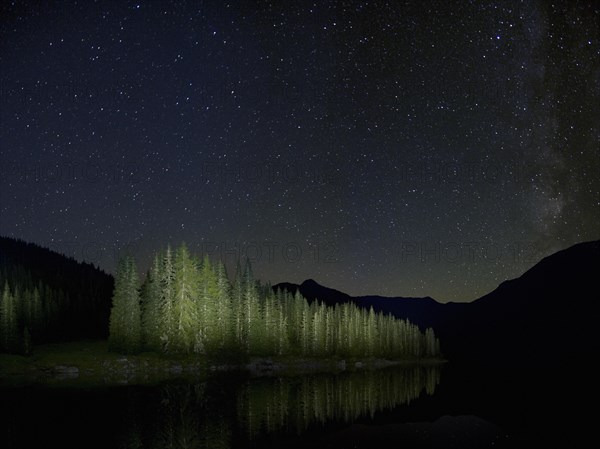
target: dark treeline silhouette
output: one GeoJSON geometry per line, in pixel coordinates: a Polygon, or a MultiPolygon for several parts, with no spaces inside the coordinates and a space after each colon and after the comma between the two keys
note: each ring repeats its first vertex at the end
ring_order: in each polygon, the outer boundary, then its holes
{"type": "Polygon", "coordinates": [[[249,261],[242,270],[239,263],[232,284],[228,279],[224,265],[220,262],[213,264],[206,255],[202,261],[189,253],[184,244],[174,251],[169,248],[155,256],[153,264],[140,287],[134,261],[126,257],[120,262],[116,276],[110,327],[109,345],[112,350],[129,353],[143,349],[169,353],[185,354],[196,353],[215,356],[250,355],[280,355],[411,358],[434,357],[439,356],[439,344],[430,328],[422,334],[417,327],[406,321],[348,304],[330,307],[316,300],[309,304],[300,294],[292,295],[284,291],[273,291],[269,285],[264,285],[254,279],[249,261]]]}
{"type": "Polygon", "coordinates": [[[80,262],[36,245],[12,238],[0,237],[0,352],[25,353],[30,352],[32,343],[43,343],[95,337],[103,337],[107,336],[106,327],[110,310],[110,301],[113,284],[113,278],[90,264],[80,262]]]}

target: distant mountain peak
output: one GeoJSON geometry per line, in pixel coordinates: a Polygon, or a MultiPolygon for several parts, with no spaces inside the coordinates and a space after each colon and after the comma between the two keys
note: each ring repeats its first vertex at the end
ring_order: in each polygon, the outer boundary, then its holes
{"type": "Polygon", "coordinates": [[[304,280],[301,284],[301,285],[306,286],[313,285],[318,286],[322,286],[322,285],[318,283],[318,282],[311,278],[304,280]]]}

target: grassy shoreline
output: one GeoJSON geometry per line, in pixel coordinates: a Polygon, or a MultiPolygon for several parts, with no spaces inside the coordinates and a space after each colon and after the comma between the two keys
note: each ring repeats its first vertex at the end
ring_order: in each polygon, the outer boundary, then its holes
{"type": "Polygon", "coordinates": [[[279,376],[305,374],[321,372],[337,372],[364,369],[376,369],[394,365],[421,366],[445,363],[444,359],[416,359],[412,360],[313,358],[288,356],[284,357],[252,357],[241,362],[219,361],[198,355],[180,356],[167,356],[151,352],[147,352],[134,355],[125,355],[109,352],[106,341],[79,341],[68,343],[42,345],[35,347],[32,356],[0,354],[0,386],[11,386],[34,384],[57,386],[79,386],[148,385],[176,379],[199,381],[222,372],[237,372],[254,377],[275,375],[279,376]]]}

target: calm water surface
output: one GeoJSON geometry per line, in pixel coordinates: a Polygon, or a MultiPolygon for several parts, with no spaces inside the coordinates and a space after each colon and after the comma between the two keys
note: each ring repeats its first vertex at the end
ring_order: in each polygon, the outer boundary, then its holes
{"type": "MultiPolygon", "coordinates": [[[[1,389],[2,448],[220,448],[281,447],[300,448],[405,447],[410,448],[551,447],[554,442],[558,448],[574,436],[570,430],[553,435],[552,420],[547,420],[542,407],[532,405],[524,392],[530,391],[512,383],[505,373],[484,374],[446,366],[430,367],[400,367],[329,374],[252,378],[242,374],[219,375],[202,381],[176,381],[149,386],[76,387],[58,384],[52,387],[35,385],[1,389]]],[[[564,423],[554,412],[547,413],[564,423]]]]}

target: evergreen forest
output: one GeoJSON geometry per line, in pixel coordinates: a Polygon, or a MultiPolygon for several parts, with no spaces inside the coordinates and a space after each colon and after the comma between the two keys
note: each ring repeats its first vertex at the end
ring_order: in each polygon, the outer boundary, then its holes
{"type": "Polygon", "coordinates": [[[440,356],[439,343],[431,329],[421,332],[417,326],[406,321],[359,307],[351,303],[329,306],[317,301],[310,303],[298,293],[276,291],[254,279],[250,262],[246,261],[244,268],[238,263],[235,275],[231,283],[222,262],[212,262],[208,256],[198,259],[183,244],[174,251],[169,247],[154,256],[153,262],[143,281],[139,280],[135,261],[130,257],[122,258],[117,269],[109,329],[109,349],[124,353],[135,353],[143,350],[175,354],[204,354],[215,357],[288,355],[325,357],[329,356],[352,357],[427,358],[440,356]]]}
{"type": "Polygon", "coordinates": [[[0,352],[24,354],[30,353],[33,345],[86,339],[106,338],[111,304],[111,293],[114,287],[113,278],[91,264],[80,262],[34,244],[6,237],[0,237],[0,352]]]}

